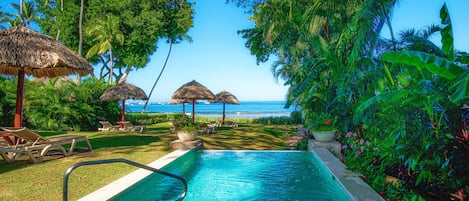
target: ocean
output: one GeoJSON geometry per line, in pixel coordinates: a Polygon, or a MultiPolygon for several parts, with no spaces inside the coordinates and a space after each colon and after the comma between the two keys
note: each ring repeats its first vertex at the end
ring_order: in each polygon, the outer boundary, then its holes
{"type": "MultiPolygon", "coordinates": [[[[227,118],[249,118],[272,117],[290,116],[290,114],[294,109],[291,107],[285,110],[285,101],[240,101],[240,105],[230,104],[225,104],[225,113],[227,118]]],[[[223,103],[207,103],[201,101],[195,105],[195,116],[212,117],[221,117],[223,110],[223,103]]],[[[179,113],[183,112],[183,104],[150,103],[146,108],[145,113],[179,113]]],[[[132,103],[126,104],[126,112],[131,113],[139,113],[142,111],[144,102],[136,102],[132,103]]],[[[190,114],[192,111],[192,104],[190,103],[184,105],[185,113],[190,114]]]]}

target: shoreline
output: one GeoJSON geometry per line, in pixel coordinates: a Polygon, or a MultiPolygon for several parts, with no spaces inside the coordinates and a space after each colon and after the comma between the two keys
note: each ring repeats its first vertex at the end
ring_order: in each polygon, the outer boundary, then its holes
{"type": "MultiPolygon", "coordinates": [[[[287,109],[284,108],[285,102],[283,101],[245,101],[238,104],[226,104],[225,114],[227,118],[239,118],[243,119],[258,118],[281,117],[289,117],[294,110],[293,106],[287,109]]],[[[192,109],[192,104],[153,104],[148,105],[144,113],[151,114],[175,114],[184,112],[189,115],[191,115],[192,109]]],[[[219,103],[214,103],[206,104],[200,103],[195,105],[195,116],[213,118],[221,118],[223,113],[223,104],[219,103]]],[[[143,109],[143,105],[135,104],[137,105],[131,104],[126,106],[126,113],[140,113],[143,109]]]]}
{"type": "MultiPolygon", "coordinates": [[[[236,118],[240,119],[259,118],[282,117],[290,117],[290,113],[288,112],[267,113],[260,112],[256,113],[248,112],[237,112],[235,113],[227,113],[225,114],[226,118],[232,118],[236,119],[236,118]]],[[[197,117],[216,118],[220,118],[222,117],[222,113],[197,113],[196,111],[195,116],[197,117]]],[[[181,113],[183,112],[145,112],[145,114],[168,114],[166,115],[172,114],[176,114],[181,113]]],[[[127,112],[125,113],[132,114],[137,114],[141,112],[127,112]]],[[[189,116],[192,116],[191,112],[186,112],[185,114],[189,116]]]]}

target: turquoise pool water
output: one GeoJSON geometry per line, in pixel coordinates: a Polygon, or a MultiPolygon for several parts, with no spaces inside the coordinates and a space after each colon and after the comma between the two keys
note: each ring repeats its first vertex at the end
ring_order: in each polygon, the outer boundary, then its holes
{"type": "MultiPolygon", "coordinates": [[[[188,181],[188,192],[184,201],[233,200],[270,200],[275,201],[300,200],[319,200],[323,201],[332,200],[336,201],[351,200],[347,193],[333,177],[314,153],[310,152],[282,151],[191,151],[162,169],[184,176],[188,181]]],[[[153,174],[118,195],[111,200],[174,200],[182,191],[182,186],[177,180],[153,174]]]]}

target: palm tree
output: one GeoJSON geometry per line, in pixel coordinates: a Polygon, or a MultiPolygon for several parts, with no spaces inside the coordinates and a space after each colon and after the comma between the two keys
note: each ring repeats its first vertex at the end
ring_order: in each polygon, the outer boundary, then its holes
{"type": "Polygon", "coordinates": [[[93,37],[96,44],[90,48],[85,56],[88,58],[95,55],[102,55],[109,51],[110,58],[109,81],[110,85],[112,83],[113,71],[113,56],[112,52],[113,42],[116,41],[122,45],[124,42],[124,37],[123,33],[119,29],[119,23],[118,18],[111,15],[109,15],[104,19],[99,19],[89,27],[85,27],[85,32],[88,36],[93,37]]]}
{"type": "MultiPolygon", "coordinates": [[[[11,3],[11,6],[20,13],[17,17],[21,19],[21,22],[27,26],[30,26],[28,25],[32,22],[38,21],[39,17],[36,13],[35,7],[34,3],[30,2],[25,2],[22,0],[20,1],[20,5],[13,3],[11,3]]],[[[13,22],[16,21],[15,19],[13,22]]]]}
{"type": "Polygon", "coordinates": [[[171,4],[166,5],[165,12],[166,16],[165,22],[167,22],[163,25],[163,29],[166,30],[164,36],[168,38],[169,48],[165,61],[161,70],[153,85],[146,101],[142,110],[143,114],[150,100],[152,93],[154,90],[167,65],[167,63],[171,54],[173,45],[185,39],[191,42],[191,37],[184,33],[179,31],[178,29],[177,14],[180,8],[189,6],[188,4],[179,2],[181,3],[174,2],[171,6],[171,4]]]}
{"type": "Polygon", "coordinates": [[[274,54],[278,56],[279,60],[275,62],[272,70],[275,76],[286,79],[291,88],[290,92],[294,92],[293,99],[299,98],[302,93],[310,94],[312,87],[318,83],[318,74],[313,73],[313,68],[317,69],[342,71],[346,68],[354,68],[362,57],[371,57],[381,29],[396,1],[392,0],[356,1],[345,1],[340,0],[326,1],[317,0],[313,1],[291,0],[272,0],[267,3],[261,4],[257,7],[256,12],[252,17],[256,22],[256,28],[240,32],[248,39],[247,45],[251,47],[251,51],[263,62],[265,55],[274,54]]]}
{"type": "Polygon", "coordinates": [[[4,23],[9,24],[11,20],[11,14],[3,12],[2,10],[1,12],[1,5],[0,8],[0,29],[4,29],[7,27],[3,25],[4,23]]]}
{"type": "MultiPolygon", "coordinates": [[[[82,56],[83,37],[83,24],[84,6],[84,0],[81,0],[80,3],[80,7],[79,24],[79,36],[78,51],[78,55],[81,56],[82,56]]],[[[81,82],[81,77],[78,73],[76,76],[77,81],[81,82]]]]}

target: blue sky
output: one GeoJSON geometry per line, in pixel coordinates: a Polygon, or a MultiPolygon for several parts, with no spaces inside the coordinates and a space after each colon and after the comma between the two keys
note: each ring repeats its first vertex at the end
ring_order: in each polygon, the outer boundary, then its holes
{"type": "MultiPolygon", "coordinates": [[[[287,89],[282,80],[276,81],[271,72],[271,62],[256,66],[255,58],[244,45],[244,40],[237,34],[238,30],[253,27],[253,22],[249,21],[243,9],[238,8],[231,4],[225,4],[226,0],[196,0],[194,19],[194,26],[188,33],[193,39],[193,43],[183,42],[173,46],[173,51],[166,68],[151,97],[151,102],[163,102],[169,100],[173,92],[182,85],[195,79],[215,93],[226,90],[237,96],[240,101],[257,100],[284,100],[287,89]]],[[[393,13],[392,23],[395,34],[404,29],[413,27],[419,29],[431,24],[440,24],[439,11],[444,2],[446,2],[452,19],[456,50],[469,51],[469,1],[463,0],[400,0],[393,13]]],[[[127,81],[140,87],[148,94],[163,65],[169,47],[163,39],[158,45],[158,50],[152,55],[151,60],[144,69],[133,71],[128,76],[127,81]]],[[[8,2],[19,2],[19,0],[0,0],[1,9],[9,8],[8,2]]],[[[386,26],[382,32],[382,36],[388,36],[386,26]]],[[[440,40],[436,36],[435,41],[440,40]]]]}

